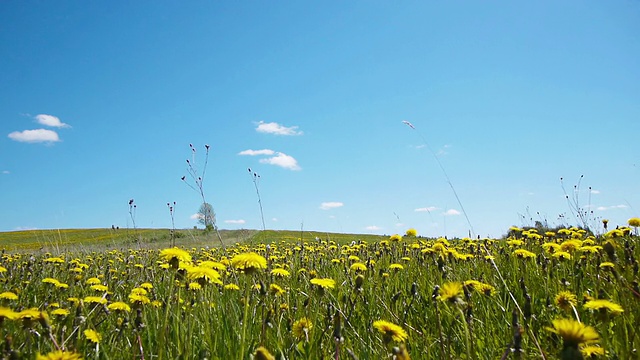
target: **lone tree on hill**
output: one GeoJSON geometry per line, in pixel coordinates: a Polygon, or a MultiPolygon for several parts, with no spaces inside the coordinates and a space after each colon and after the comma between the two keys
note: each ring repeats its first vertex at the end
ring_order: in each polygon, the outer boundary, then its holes
{"type": "Polygon", "coordinates": [[[199,223],[204,225],[207,230],[213,229],[215,225],[216,215],[211,204],[204,202],[200,207],[197,215],[199,223]]]}

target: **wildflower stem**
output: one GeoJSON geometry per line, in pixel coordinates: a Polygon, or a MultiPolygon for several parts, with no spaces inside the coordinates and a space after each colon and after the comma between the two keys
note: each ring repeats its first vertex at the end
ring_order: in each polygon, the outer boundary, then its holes
{"type": "Polygon", "coordinates": [[[245,349],[246,330],[247,326],[249,307],[249,296],[250,282],[247,282],[245,287],[244,306],[244,310],[242,324],[242,330],[240,350],[239,359],[240,360],[244,359],[245,349]]]}

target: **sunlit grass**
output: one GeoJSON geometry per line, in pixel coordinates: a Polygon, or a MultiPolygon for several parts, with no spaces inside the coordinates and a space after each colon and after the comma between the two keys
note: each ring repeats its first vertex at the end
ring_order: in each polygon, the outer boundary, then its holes
{"type": "Polygon", "coordinates": [[[55,352],[102,359],[140,358],[153,359],[200,358],[216,359],[279,358],[296,359],[343,358],[378,359],[390,358],[437,359],[498,359],[502,357],[541,358],[595,356],[625,359],[633,357],[640,343],[637,325],[640,321],[637,239],[630,230],[593,237],[574,228],[558,234],[537,236],[534,231],[519,232],[511,239],[428,239],[417,236],[391,237],[266,231],[246,237],[243,242],[228,245],[226,249],[178,241],[179,248],[139,246],[139,242],[107,248],[87,246],[77,251],[26,250],[4,253],[0,261],[0,335],[5,358],[14,353],[28,359],[55,352]]]}

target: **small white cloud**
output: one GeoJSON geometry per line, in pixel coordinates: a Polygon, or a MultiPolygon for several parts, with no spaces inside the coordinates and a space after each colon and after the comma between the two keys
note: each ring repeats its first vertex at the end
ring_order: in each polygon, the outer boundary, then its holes
{"type": "Polygon", "coordinates": [[[272,150],[268,149],[256,150],[249,149],[247,150],[242,151],[237,155],[247,155],[251,156],[264,155],[273,155],[275,152],[272,150]]]}
{"type": "Polygon", "coordinates": [[[61,128],[67,128],[71,126],[62,122],[61,122],[59,118],[55,116],[51,115],[44,114],[40,114],[35,116],[35,118],[39,124],[41,124],[47,126],[61,128]]]}
{"type": "Polygon", "coordinates": [[[443,214],[447,216],[454,216],[462,214],[458,211],[454,209],[450,209],[443,213],[443,214]]]}
{"type": "Polygon", "coordinates": [[[237,220],[225,220],[224,222],[228,224],[245,224],[246,222],[245,220],[241,219],[237,220]]]}
{"type": "Polygon", "coordinates": [[[259,159],[260,163],[274,165],[282,167],[286,169],[297,171],[302,169],[298,164],[296,159],[288,155],[278,151],[276,156],[265,159],[259,159]]]}
{"type": "Polygon", "coordinates": [[[45,129],[37,129],[33,130],[15,131],[7,135],[9,138],[15,141],[21,142],[32,143],[52,143],[60,141],[58,134],[54,131],[45,129]]]}
{"type": "Polygon", "coordinates": [[[397,227],[401,227],[405,225],[404,223],[396,223],[395,226],[397,227]]]}
{"type": "Polygon", "coordinates": [[[16,231],[25,231],[38,230],[38,228],[36,227],[17,227],[13,230],[16,231]]]}
{"type": "Polygon", "coordinates": [[[190,219],[195,220],[199,220],[203,218],[202,214],[197,213],[192,215],[191,214],[190,219]]]}
{"type": "Polygon", "coordinates": [[[3,169],[2,174],[10,174],[10,171],[6,170],[4,170],[3,169]]]}
{"type": "Polygon", "coordinates": [[[298,131],[298,126],[286,127],[275,122],[265,123],[264,121],[260,121],[256,127],[256,131],[264,133],[279,135],[285,135],[289,136],[298,135],[302,135],[303,133],[302,131],[298,131]]]}
{"type": "Polygon", "coordinates": [[[438,208],[433,206],[428,207],[418,208],[413,211],[417,212],[429,212],[433,211],[438,210],[438,208]]]}
{"type": "Polygon", "coordinates": [[[596,210],[603,211],[605,211],[615,209],[623,209],[628,207],[627,205],[621,204],[620,205],[606,206],[600,206],[596,208],[596,210]]]}
{"type": "Polygon", "coordinates": [[[274,217],[275,218],[270,219],[274,222],[277,222],[278,220],[278,219],[274,217]]]}
{"type": "Polygon", "coordinates": [[[320,204],[320,209],[325,210],[329,210],[334,208],[338,208],[343,206],[345,205],[341,202],[324,202],[320,204]]]}
{"type": "Polygon", "coordinates": [[[365,227],[366,230],[373,231],[377,231],[382,229],[382,228],[375,225],[373,225],[365,227]]]}
{"type": "Polygon", "coordinates": [[[597,190],[592,189],[591,192],[591,194],[600,194],[600,192],[601,191],[597,190]]]}

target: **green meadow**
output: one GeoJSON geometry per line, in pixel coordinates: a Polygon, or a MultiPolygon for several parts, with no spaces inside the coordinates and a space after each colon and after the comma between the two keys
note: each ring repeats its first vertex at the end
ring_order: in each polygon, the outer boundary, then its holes
{"type": "Polygon", "coordinates": [[[0,262],[0,349],[4,359],[468,359],[637,359],[640,342],[640,291],[638,287],[638,227],[625,227],[596,235],[578,228],[542,232],[531,229],[510,228],[508,237],[500,239],[469,239],[422,238],[412,229],[390,236],[324,233],[309,231],[221,231],[146,229],[38,230],[0,233],[3,252],[0,262]]]}

